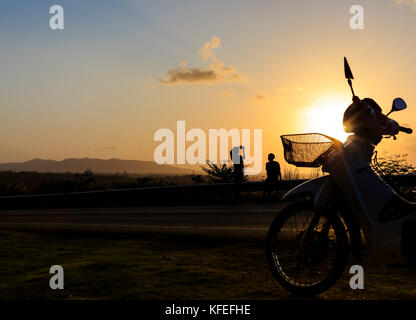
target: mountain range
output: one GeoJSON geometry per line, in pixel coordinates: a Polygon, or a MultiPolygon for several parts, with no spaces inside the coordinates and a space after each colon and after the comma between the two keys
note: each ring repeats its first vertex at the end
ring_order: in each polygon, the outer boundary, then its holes
{"type": "Polygon", "coordinates": [[[34,159],[23,162],[0,163],[0,171],[13,171],[17,172],[24,171],[31,171],[57,173],[67,172],[80,173],[88,169],[89,169],[96,173],[124,173],[124,172],[132,174],[160,174],[173,175],[192,174],[195,170],[182,167],[178,167],[170,165],[159,165],[151,161],[112,159],[70,158],[69,158],[61,161],[38,159],[34,159]]]}

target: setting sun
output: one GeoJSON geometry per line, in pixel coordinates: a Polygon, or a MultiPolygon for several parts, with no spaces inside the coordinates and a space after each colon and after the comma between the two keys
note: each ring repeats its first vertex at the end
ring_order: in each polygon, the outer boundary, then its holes
{"type": "Polygon", "coordinates": [[[306,108],[305,113],[305,126],[308,132],[313,132],[322,133],[330,136],[344,142],[348,135],[348,134],[344,132],[342,122],[343,114],[345,110],[348,105],[348,102],[341,99],[324,99],[319,101],[309,108],[306,108]]]}

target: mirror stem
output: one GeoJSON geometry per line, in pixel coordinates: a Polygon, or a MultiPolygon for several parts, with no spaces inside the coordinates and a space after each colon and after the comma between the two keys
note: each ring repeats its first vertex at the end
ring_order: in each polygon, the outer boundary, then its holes
{"type": "Polygon", "coordinates": [[[353,89],[352,82],[350,78],[348,78],[348,83],[350,87],[352,92],[353,98],[355,97],[355,94],[353,89]]]}

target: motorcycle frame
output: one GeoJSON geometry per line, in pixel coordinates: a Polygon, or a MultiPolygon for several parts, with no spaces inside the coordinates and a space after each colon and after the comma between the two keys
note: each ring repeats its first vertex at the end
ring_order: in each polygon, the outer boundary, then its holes
{"type": "MultiPolygon", "coordinates": [[[[376,215],[380,213],[389,199],[383,199],[379,201],[381,203],[373,203],[373,207],[363,198],[358,185],[359,180],[356,176],[359,174],[357,169],[347,161],[344,152],[344,145],[339,144],[335,153],[328,164],[327,168],[330,174],[307,181],[297,186],[285,194],[282,199],[289,200],[299,197],[311,197],[318,215],[319,209],[329,209],[336,214],[338,213],[346,226],[346,231],[349,237],[351,248],[353,253],[356,258],[361,259],[363,255],[362,245],[363,241],[362,232],[366,243],[366,263],[373,265],[387,264],[399,261],[400,257],[401,234],[404,221],[409,219],[409,217],[405,217],[392,221],[384,223],[380,223],[374,218],[375,214],[371,210],[376,211],[376,215]]],[[[394,194],[394,190],[390,188],[389,193],[394,194]]],[[[367,170],[373,170],[368,167],[367,170]]]]}

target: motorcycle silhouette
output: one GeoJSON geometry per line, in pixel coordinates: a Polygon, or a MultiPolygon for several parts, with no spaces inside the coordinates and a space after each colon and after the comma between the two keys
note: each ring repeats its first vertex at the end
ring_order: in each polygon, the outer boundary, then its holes
{"type": "Polygon", "coordinates": [[[391,110],[386,116],[375,101],[369,98],[361,99],[355,95],[352,84],[353,75],[345,57],[344,59],[344,73],[352,92],[353,102],[344,113],[344,131],[352,133],[344,143],[326,135],[317,133],[285,135],[281,136],[286,162],[301,167],[321,167],[326,175],[307,181],[286,193],[283,200],[294,200],[276,216],[268,231],[266,255],[271,272],[280,285],[297,295],[315,295],[330,289],[341,276],[347,264],[350,249],[355,257],[370,265],[382,265],[414,258],[416,245],[416,203],[408,202],[393,190],[391,186],[376,173],[371,165],[371,160],[375,147],[384,137],[395,137],[399,132],[412,133],[412,129],[403,127],[387,116],[392,112],[406,109],[407,105],[403,99],[399,98],[394,99],[391,110]]]}

